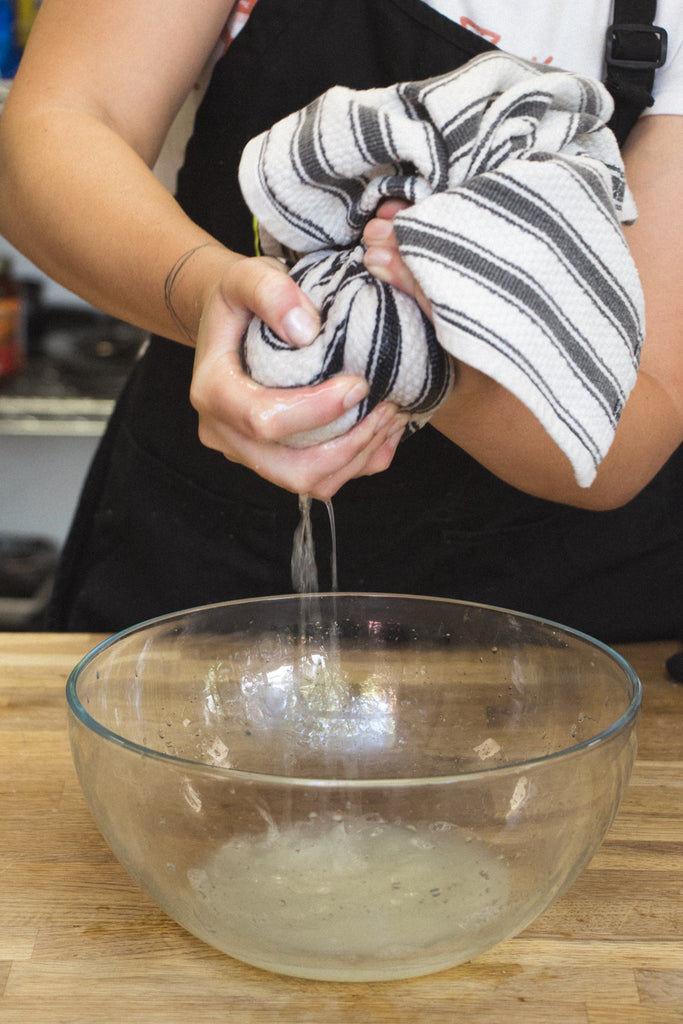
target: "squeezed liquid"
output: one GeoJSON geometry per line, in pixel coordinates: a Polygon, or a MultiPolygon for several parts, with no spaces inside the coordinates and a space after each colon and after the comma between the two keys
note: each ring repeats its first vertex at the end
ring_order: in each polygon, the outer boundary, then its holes
{"type": "Polygon", "coordinates": [[[463,961],[504,936],[508,924],[503,913],[510,892],[506,862],[482,842],[447,823],[437,822],[419,829],[388,823],[374,815],[360,816],[332,814],[324,818],[316,816],[280,831],[270,822],[265,837],[234,837],[201,866],[188,870],[188,879],[197,899],[209,905],[201,914],[208,917],[212,943],[230,954],[266,969],[308,977],[343,980],[397,978],[438,970],[463,961]]]}
{"type": "MultiPolygon", "coordinates": [[[[310,814],[308,818],[280,830],[263,808],[258,808],[268,827],[264,835],[236,835],[204,862],[187,870],[191,898],[200,903],[201,911],[171,909],[171,913],[189,928],[201,918],[200,937],[230,955],[271,971],[324,980],[387,980],[429,973],[463,962],[509,935],[510,922],[503,910],[509,905],[510,883],[505,859],[477,838],[447,822],[435,822],[416,828],[358,812],[310,814]]],[[[302,731],[310,748],[327,752],[332,759],[357,756],[359,747],[393,745],[393,707],[373,678],[352,686],[341,669],[337,640],[331,630],[324,654],[315,643],[309,656],[304,648],[297,678],[291,680],[287,712],[293,732],[302,731]]],[[[300,521],[294,536],[291,566],[293,588],[302,595],[300,635],[304,638],[318,584],[310,497],[299,495],[300,521]]],[[[336,538],[333,508],[327,501],[332,541],[331,584],[337,589],[336,538]]],[[[261,685],[253,700],[262,700],[261,685]]]]}
{"type": "MultiPolygon", "coordinates": [[[[299,495],[300,520],[294,535],[291,568],[292,584],[295,592],[303,594],[313,594],[319,591],[317,567],[311,517],[311,498],[307,495],[299,495]]],[[[336,591],[338,587],[336,548],[336,528],[333,509],[331,501],[326,501],[326,506],[328,513],[331,535],[331,590],[336,591]]]]}

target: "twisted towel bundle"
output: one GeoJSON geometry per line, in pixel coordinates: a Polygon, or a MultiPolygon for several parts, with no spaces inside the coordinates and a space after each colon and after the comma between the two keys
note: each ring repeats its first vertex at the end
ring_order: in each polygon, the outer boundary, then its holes
{"type": "Polygon", "coordinates": [[[411,412],[413,427],[421,426],[448,394],[454,381],[453,357],[484,371],[526,404],[571,462],[578,484],[588,487],[612,441],[623,406],[634,383],[644,329],[643,299],[638,276],[619,224],[636,216],[615,137],[606,126],[613,104],[603,85],[586,76],[548,69],[501,53],[486,53],[450,74],[423,81],[360,92],[337,86],[253,140],[244,148],[239,185],[259,224],[263,251],[292,261],[292,252],[302,254],[291,274],[321,310],[322,332],[309,348],[290,349],[260,321],[253,320],[244,339],[244,363],[254,379],[273,387],[313,384],[341,371],[365,376],[371,386],[368,399],[324,430],[289,438],[290,443],[307,444],[342,433],[384,398],[411,412]],[[401,255],[432,303],[433,327],[412,300],[364,271],[361,230],[385,197],[403,197],[413,204],[393,221],[401,255]]]}

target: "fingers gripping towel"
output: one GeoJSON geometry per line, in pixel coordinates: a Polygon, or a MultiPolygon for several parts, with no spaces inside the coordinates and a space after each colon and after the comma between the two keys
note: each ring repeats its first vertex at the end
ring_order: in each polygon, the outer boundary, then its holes
{"type": "Polygon", "coordinates": [[[610,445],[625,402],[635,381],[644,330],[643,293],[620,224],[636,217],[616,140],[607,126],[613,104],[602,84],[588,77],[543,67],[500,53],[486,53],[450,74],[427,80],[360,92],[337,86],[252,141],[245,147],[240,168],[240,187],[259,224],[264,252],[290,260],[299,254],[291,273],[321,310],[322,332],[309,348],[290,349],[259,320],[252,321],[244,340],[244,362],[251,377],[271,387],[313,384],[341,371],[364,376],[370,384],[369,399],[324,430],[290,438],[290,443],[307,444],[342,433],[384,398],[411,412],[413,427],[421,426],[448,395],[455,379],[454,359],[464,361],[493,378],[525,403],[571,462],[578,483],[588,487],[610,445]],[[364,225],[385,197],[403,197],[412,204],[394,220],[400,253],[432,304],[433,327],[412,299],[364,271],[361,237],[364,225]]]}

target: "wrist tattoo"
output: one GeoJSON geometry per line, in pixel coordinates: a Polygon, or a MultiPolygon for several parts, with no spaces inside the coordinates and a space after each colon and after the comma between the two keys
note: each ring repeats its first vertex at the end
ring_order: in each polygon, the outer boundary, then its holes
{"type": "Polygon", "coordinates": [[[173,291],[178,278],[185,266],[195,253],[204,248],[213,244],[212,242],[205,242],[189,250],[179,257],[167,275],[164,285],[164,299],[165,305],[174,323],[193,345],[196,339],[175,308],[173,300],[173,291]]]}

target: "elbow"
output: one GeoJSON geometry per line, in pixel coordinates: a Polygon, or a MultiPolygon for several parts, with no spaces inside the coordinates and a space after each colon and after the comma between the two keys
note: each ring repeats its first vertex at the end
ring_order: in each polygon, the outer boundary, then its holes
{"type": "Polygon", "coordinates": [[[562,500],[564,504],[590,511],[599,512],[615,511],[626,506],[638,496],[651,481],[660,467],[659,465],[649,473],[636,475],[605,473],[598,472],[595,480],[591,486],[581,488],[576,485],[562,500]]]}
{"type": "Polygon", "coordinates": [[[595,480],[589,488],[577,488],[572,500],[566,503],[594,511],[613,511],[624,507],[636,498],[651,482],[683,443],[683,431],[672,430],[666,442],[647,452],[647,456],[638,460],[635,452],[631,449],[628,460],[622,455],[613,460],[610,453],[598,470],[595,480]]]}
{"type": "Polygon", "coordinates": [[[640,492],[643,487],[627,490],[621,490],[615,493],[598,488],[595,492],[590,488],[586,489],[586,493],[577,496],[565,503],[588,511],[601,512],[615,511],[628,505],[640,492]]]}

